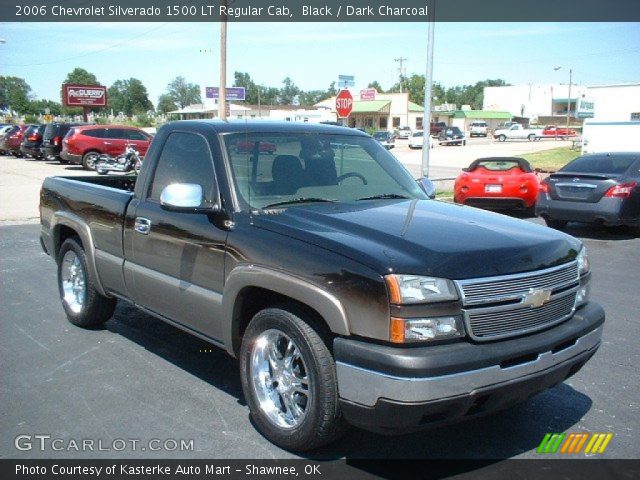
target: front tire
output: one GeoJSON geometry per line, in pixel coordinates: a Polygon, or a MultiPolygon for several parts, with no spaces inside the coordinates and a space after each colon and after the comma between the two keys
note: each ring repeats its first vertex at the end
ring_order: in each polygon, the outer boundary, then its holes
{"type": "Polygon", "coordinates": [[[257,429],[270,441],[285,449],[299,451],[316,449],[337,439],[345,428],[338,401],[337,376],[332,354],[318,332],[310,326],[310,321],[304,313],[285,306],[281,308],[268,308],[257,313],[251,321],[244,334],[240,355],[241,378],[244,395],[257,429]]]}
{"type": "Polygon", "coordinates": [[[79,240],[74,236],[64,241],[58,254],[58,267],[57,272],[59,292],[63,307],[69,321],[74,325],[85,328],[89,328],[98,326],[110,319],[113,314],[117,302],[116,298],[109,298],[102,295],[96,289],[95,282],[87,267],[86,254],[79,240]]]}
{"type": "Polygon", "coordinates": [[[505,142],[506,140],[506,136],[504,135],[499,135],[498,140],[501,142],[505,142]]]}

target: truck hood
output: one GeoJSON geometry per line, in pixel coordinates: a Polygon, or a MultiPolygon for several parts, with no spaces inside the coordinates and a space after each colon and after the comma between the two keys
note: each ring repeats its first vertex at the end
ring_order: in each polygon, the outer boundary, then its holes
{"type": "Polygon", "coordinates": [[[373,200],[354,203],[316,204],[292,207],[276,212],[254,215],[252,221],[254,226],[297,239],[334,252],[371,267],[381,275],[389,273],[428,275],[452,279],[461,279],[519,273],[554,266],[574,259],[581,246],[579,241],[570,236],[543,226],[474,208],[428,200],[373,200]]]}

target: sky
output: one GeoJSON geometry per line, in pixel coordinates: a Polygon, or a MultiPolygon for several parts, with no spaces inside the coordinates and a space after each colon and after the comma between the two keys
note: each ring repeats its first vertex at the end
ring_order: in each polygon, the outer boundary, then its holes
{"type": "MultiPolygon", "coordinates": [[[[72,68],[81,67],[95,74],[102,84],[109,86],[116,80],[136,77],[146,85],[151,100],[155,103],[170,81],[179,75],[201,86],[217,86],[219,82],[220,23],[105,23],[0,23],[0,75],[23,77],[31,87],[36,98],[59,100],[60,85],[72,68]]],[[[489,78],[501,78],[512,84],[545,83],[569,83],[569,69],[573,69],[573,84],[589,85],[640,82],[640,23],[437,23],[435,29],[434,54],[434,80],[448,87],[472,83],[489,78]]],[[[427,43],[427,25],[422,23],[247,23],[228,23],[227,82],[232,85],[234,71],[248,72],[256,83],[279,87],[287,75],[303,90],[326,89],[340,75],[355,75],[357,91],[375,79],[386,89],[397,81],[399,63],[393,59],[406,58],[403,69],[407,75],[426,71],[427,43]]]]}

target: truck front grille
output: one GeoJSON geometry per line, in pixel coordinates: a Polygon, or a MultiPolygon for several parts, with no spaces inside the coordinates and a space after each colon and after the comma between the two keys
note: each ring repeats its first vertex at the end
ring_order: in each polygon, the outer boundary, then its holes
{"type": "Polygon", "coordinates": [[[579,275],[576,261],[561,266],[529,273],[479,279],[455,281],[462,295],[463,309],[467,331],[470,337],[478,341],[487,341],[519,335],[542,329],[568,319],[574,313],[576,292],[579,285],[579,275]]]}

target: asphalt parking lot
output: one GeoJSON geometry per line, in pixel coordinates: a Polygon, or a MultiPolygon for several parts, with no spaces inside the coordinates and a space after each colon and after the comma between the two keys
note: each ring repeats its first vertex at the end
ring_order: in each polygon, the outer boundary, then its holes
{"type": "MultiPolygon", "coordinates": [[[[251,425],[241,391],[237,362],[207,343],[165,324],[121,301],[113,319],[97,330],[81,330],[67,322],[58,298],[54,261],[43,253],[38,242],[38,224],[0,226],[2,308],[0,312],[0,361],[3,367],[0,409],[0,458],[297,458],[266,441],[251,425]],[[34,440],[32,449],[18,450],[14,442],[19,435],[50,435],[63,450],[40,449],[34,440]],[[193,450],[153,451],[144,446],[151,440],[193,440],[193,450]],[[69,449],[70,440],[90,439],[109,449],[102,451],[69,449]],[[126,449],[116,451],[114,447],[116,439],[127,440],[126,449]],[[129,440],[138,440],[135,449],[129,440]]],[[[547,432],[612,432],[614,436],[603,458],[636,458],[640,407],[639,338],[638,256],[640,239],[630,236],[626,229],[595,229],[570,224],[568,232],[584,240],[590,252],[593,272],[593,298],[604,306],[608,316],[601,349],[582,371],[561,385],[547,391],[514,408],[489,417],[400,437],[385,437],[352,428],[343,440],[312,455],[317,458],[468,458],[479,459],[516,458],[540,458],[534,451],[547,432]]]]}

